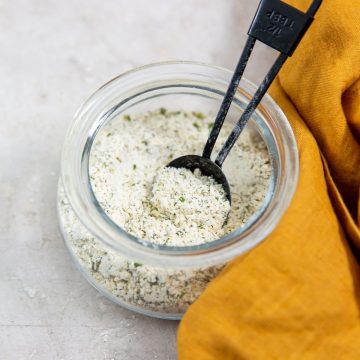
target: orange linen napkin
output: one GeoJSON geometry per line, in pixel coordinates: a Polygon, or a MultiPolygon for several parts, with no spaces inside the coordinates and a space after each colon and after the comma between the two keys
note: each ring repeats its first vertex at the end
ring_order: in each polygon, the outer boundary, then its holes
{"type": "MultiPolygon", "coordinates": [[[[180,360],[231,359],[360,359],[360,271],[354,255],[360,253],[360,203],[359,198],[360,176],[360,0],[324,0],[314,22],[293,56],[287,62],[270,94],[285,112],[293,128],[298,144],[300,160],[300,175],[298,187],[292,203],[275,231],[256,249],[230,263],[185,314],[178,331],[178,351],[180,360]]],[[[294,0],[288,3],[303,10],[309,5],[309,1],[294,0]]]]}

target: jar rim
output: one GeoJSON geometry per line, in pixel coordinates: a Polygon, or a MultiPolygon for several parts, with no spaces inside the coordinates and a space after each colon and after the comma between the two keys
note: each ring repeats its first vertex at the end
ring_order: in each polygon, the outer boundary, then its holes
{"type": "MultiPolygon", "coordinates": [[[[179,82],[179,76],[187,76],[188,81],[197,75],[205,76],[213,84],[221,77],[222,92],[226,91],[227,81],[232,75],[231,71],[220,67],[192,61],[168,61],[151,64],[130,70],[114,78],[102,86],[79,108],[74,117],[74,122],[68,131],[63,148],[61,174],[65,192],[73,209],[86,228],[97,238],[115,250],[129,257],[158,265],[185,266],[203,265],[215,263],[225,262],[252,249],[263,241],[274,229],[292,199],[297,183],[299,168],[296,142],[291,128],[284,113],[271,97],[267,93],[256,111],[268,120],[267,125],[272,136],[277,136],[277,151],[282,153],[280,168],[281,173],[278,191],[270,200],[268,208],[260,215],[256,222],[236,236],[225,235],[218,241],[193,246],[179,247],[168,247],[154,244],[131,235],[117,225],[113,227],[108,217],[97,202],[88,177],[87,183],[85,176],[88,172],[88,159],[91,149],[92,142],[109,113],[108,107],[109,99],[119,94],[120,87],[125,94],[135,87],[141,78],[149,87],[159,77],[164,77],[164,72],[168,77],[167,81],[179,82]]],[[[254,84],[243,78],[236,96],[240,96],[240,91],[244,91],[252,96],[256,89],[254,84]]]]}

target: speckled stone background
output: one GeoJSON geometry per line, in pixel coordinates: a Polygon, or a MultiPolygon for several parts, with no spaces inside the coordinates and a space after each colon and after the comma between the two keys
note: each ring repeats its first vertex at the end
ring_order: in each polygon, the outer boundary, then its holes
{"type": "MultiPolygon", "coordinates": [[[[0,356],[1,360],[14,359],[127,359],[176,359],[176,323],[153,319],[134,314],[115,305],[91,288],[72,264],[59,234],[56,216],[56,188],[59,175],[60,152],[65,133],[73,114],[84,99],[102,84],[125,70],[151,62],[166,60],[197,60],[233,68],[241,51],[247,29],[257,5],[256,0],[106,0],[57,1],[53,0],[16,0],[0,2],[0,249],[0,356]]],[[[257,50],[247,77],[258,82],[275,55],[263,46],[257,50]]]]}

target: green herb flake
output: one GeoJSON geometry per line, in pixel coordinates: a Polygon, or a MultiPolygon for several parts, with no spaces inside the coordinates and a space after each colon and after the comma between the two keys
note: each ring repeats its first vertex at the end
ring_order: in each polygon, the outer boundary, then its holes
{"type": "Polygon", "coordinates": [[[199,130],[200,129],[200,125],[196,122],[193,122],[193,126],[199,130]]]}
{"type": "Polygon", "coordinates": [[[122,159],[121,158],[117,156],[116,159],[118,162],[122,163],[122,159]]]}
{"type": "Polygon", "coordinates": [[[179,201],[184,202],[185,202],[185,198],[182,196],[180,196],[179,199],[179,201]]]}
{"type": "Polygon", "coordinates": [[[130,115],[124,115],[124,119],[129,122],[132,120],[130,115]]]}
{"type": "Polygon", "coordinates": [[[204,119],[205,117],[205,115],[203,113],[199,112],[193,112],[193,115],[199,119],[204,119]]]}
{"type": "Polygon", "coordinates": [[[167,111],[165,108],[161,107],[159,111],[161,115],[166,115],[167,111]]]}
{"type": "Polygon", "coordinates": [[[113,135],[111,132],[109,134],[108,132],[106,136],[109,137],[113,135]]]}
{"type": "Polygon", "coordinates": [[[98,272],[101,262],[101,258],[100,260],[92,261],[91,264],[91,268],[93,272],[98,272]]]}
{"type": "Polygon", "coordinates": [[[208,124],[208,128],[211,129],[212,129],[212,128],[214,124],[214,122],[212,122],[208,124]]]}
{"type": "Polygon", "coordinates": [[[133,164],[133,170],[136,170],[137,169],[137,165],[135,164],[133,164]]]}
{"type": "Polygon", "coordinates": [[[138,262],[135,262],[134,265],[135,269],[136,268],[143,266],[143,264],[138,262]]]}

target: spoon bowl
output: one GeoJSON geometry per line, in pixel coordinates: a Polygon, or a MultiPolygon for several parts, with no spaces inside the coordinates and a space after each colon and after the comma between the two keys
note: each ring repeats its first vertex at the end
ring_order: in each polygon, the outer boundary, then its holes
{"type": "Polygon", "coordinates": [[[211,177],[218,183],[222,186],[225,192],[227,198],[231,205],[231,194],[230,187],[225,175],[220,167],[214,163],[211,159],[202,156],[196,155],[186,155],[172,160],[166,167],[180,168],[184,168],[188,169],[193,172],[195,169],[199,169],[203,175],[211,177]]]}

